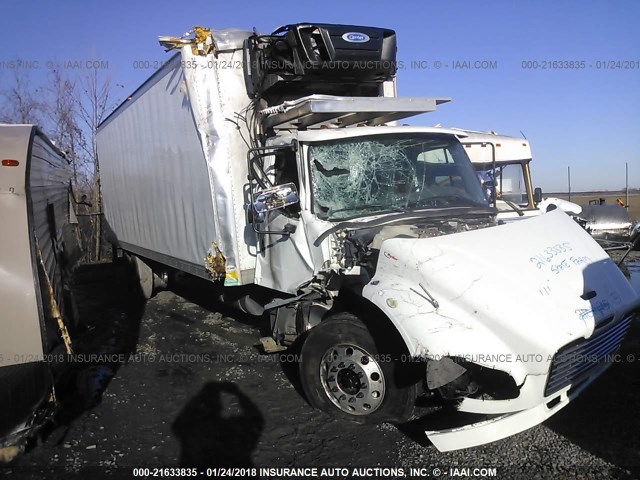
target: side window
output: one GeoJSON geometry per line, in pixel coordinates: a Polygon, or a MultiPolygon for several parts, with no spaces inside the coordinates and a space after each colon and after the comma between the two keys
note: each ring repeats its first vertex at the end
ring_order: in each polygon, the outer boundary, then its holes
{"type": "Polygon", "coordinates": [[[498,197],[526,207],[528,204],[528,200],[524,178],[522,165],[518,164],[504,166],[498,170],[497,181],[498,193],[498,197]]]}
{"type": "MultiPolygon", "coordinates": [[[[281,185],[289,183],[293,183],[298,191],[300,191],[299,179],[296,160],[296,153],[290,150],[284,150],[277,153],[276,152],[274,166],[274,175],[275,185],[281,185]]],[[[282,209],[282,213],[288,217],[297,217],[300,210],[300,204],[293,204],[282,209]]]]}
{"type": "Polygon", "coordinates": [[[278,185],[289,183],[293,183],[299,191],[299,179],[296,161],[296,153],[289,150],[284,150],[278,152],[275,156],[274,171],[275,169],[275,184],[278,185]]]}

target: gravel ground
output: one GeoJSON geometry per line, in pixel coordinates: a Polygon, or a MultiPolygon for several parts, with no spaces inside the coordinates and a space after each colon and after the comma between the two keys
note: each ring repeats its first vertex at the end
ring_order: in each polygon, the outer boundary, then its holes
{"type": "MultiPolygon", "coordinates": [[[[130,284],[110,264],[86,267],[78,279],[83,326],[75,332],[78,353],[122,354],[128,362],[99,362],[79,366],[72,377],[75,387],[60,395],[64,406],[56,424],[46,430],[39,442],[0,472],[5,478],[134,478],[132,467],[177,467],[190,464],[204,468],[231,463],[240,467],[335,467],[346,468],[379,466],[405,469],[397,477],[409,476],[410,468],[424,467],[431,477],[455,477],[458,472],[472,478],[484,478],[465,468],[496,468],[497,478],[640,478],[640,347],[640,324],[634,324],[623,347],[623,356],[635,355],[635,360],[615,364],[575,402],[541,425],[501,441],[471,449],[440,454],[423,435],[419,422],[399,427],[392,425],[361,425],[337,419],[309,407],[300,391],[294,363],[261,354],[256,345],[261,334],[258,324],[223,309],[208,299],[207,284],[193,278],[175,292],[162,292],[145,305],[132,299],[130,284]],[[103,395],[95,391],[96,376],[102,379],[103,395]]],[[[394,472],[363,471],[365,477],[390,478],[394,472]]],[[[640,276],[640,262],[630,264],[637,285],[640,276]]]]}

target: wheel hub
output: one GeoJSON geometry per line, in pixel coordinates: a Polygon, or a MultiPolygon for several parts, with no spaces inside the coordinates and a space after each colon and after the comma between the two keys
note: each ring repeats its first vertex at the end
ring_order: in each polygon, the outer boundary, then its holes
{"type": "Polygon", "coordinates": [[[341,410],[352,415],[368,415],[376,411],[382,404],[385,392],[385,384],[382,369],[376,360],[363,348],[355,345],[341,344],[327,350],[320,365],[320,374],[323,387],[328,398],[341,410]]]}

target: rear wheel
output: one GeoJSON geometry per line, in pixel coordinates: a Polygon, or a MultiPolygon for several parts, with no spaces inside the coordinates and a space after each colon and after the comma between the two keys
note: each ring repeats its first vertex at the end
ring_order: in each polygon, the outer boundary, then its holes
{"type": "Polygon", "coordinates": [[[398,379],[398,362],[397,355],[392,354],[393,349],[379,349],[367,327],[356,316],[346,313],[339,313],[325,320],[319,325],[311,329],[302,347],[300,366],[301,382],[305,393],[312,406],[355,421],[366,423],[375,423],[387,421],[398,422],[406,421],[412,414],[418,387],[415,382],[400,386],[398,379]]]}

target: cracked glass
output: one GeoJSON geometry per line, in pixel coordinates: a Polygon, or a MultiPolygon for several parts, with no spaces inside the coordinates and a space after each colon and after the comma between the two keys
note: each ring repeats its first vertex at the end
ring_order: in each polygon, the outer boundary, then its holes
{"type": "Polygon", "coordinates": [[[487,201],[483,193],[478,179],[462,145],[452,136],[440,134],[382,134],[314,143],[309,146],[309,156],[313,188],[314,212],[321,218],[329,220],[341,220],[362,216],[418,209],[430,209],[446,207],[488,207],[487,201]]]}

